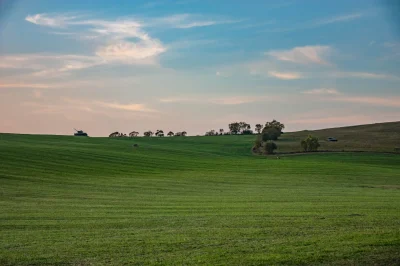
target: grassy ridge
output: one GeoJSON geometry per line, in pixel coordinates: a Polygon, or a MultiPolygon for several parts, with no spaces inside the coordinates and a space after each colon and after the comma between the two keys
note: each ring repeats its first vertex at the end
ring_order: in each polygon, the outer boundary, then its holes
{"type": "Polygon", "coordinates": [[[400,153],[400,122],[390,122],[388,123],[381,123],[346,127],[325,129],[310,131],[306,130],[284,134],[278,144],[278,152],[294,152],[301,151],[300,144],[301,140],[305,139],[309,135],[317,136],[320,140],[321,145],[320,150],[335,151],[361,151],[384,152],[395,152],[396,147],[400,153]],[[338,142],[331,142],[327,141],[327,137],[334,137],[338,139],[338,142]]]}
{"type": "Polygon", "coordinates": [[[398,264],[400,255],[400,156],[385,154],[323,154],[277,159],[251,156],[250,148],[255,136],[241,136],[114,139],[0,134],[0,265],[110,265],[133,264],[315,264],[398,264]],[[132,148],[133,143],[139,144],[139,148],[132,148]]]}

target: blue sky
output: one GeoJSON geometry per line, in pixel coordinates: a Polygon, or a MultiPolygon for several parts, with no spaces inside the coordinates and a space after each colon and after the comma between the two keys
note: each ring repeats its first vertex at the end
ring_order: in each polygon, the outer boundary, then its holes
{"type": "Polygon", "coordinates": [[[226,128],[231,121],[246,121],[252,125],[276,119],[286,124],[287,131],[400,120],[400,49],[399,26],[392,18],[386,1],[238,1],[177,0],[173,1],[26,1],[3,1],[0,16],[0,132],[55,134],[70,134],[73,127],[85,129],[91,135],[103,136],[113,131],[129,132],[161,129],[176,131],[186,130],[191,135],[201,134],[211,129],[226,128]]]}

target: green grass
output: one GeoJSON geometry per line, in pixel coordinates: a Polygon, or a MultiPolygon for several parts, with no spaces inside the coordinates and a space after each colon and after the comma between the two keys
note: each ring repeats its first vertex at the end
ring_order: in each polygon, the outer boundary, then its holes
{"type": "Polygon", "coordinates": [[[388,123],[381,123],[347,127],[326,129],[310,131],[306,130],[302,131],[283,134],[280,140],[277,142],[278,148],[277,152],[283,153],[290,152],[297,152],[301,151],[300,142],[309,135],[317,136],[321,145],[320,150],[331,151],[360,151],[383,152],[396,152],[400,153],[400,122],[390,122],[388,123]],[[331,142],[327,141],[327,137],[334,137],[338,139],[338,142],[331,142]]]}
{"type": "Polygon", "coordinates": [[[398,265],[400,260],[400,156],[393,154],[369,153],[348,153],[316,154],[304,156],[285,156],[278,160],[271,157],[253,156],[250,149],[255,136],[192,137],[119,139],[0,134],[0,265],[128,265],[159,264],[180,265],[184,264],[231,265],[317,264],[340,265],[398,265]],[[132,148],[133,143],[139,144],[139,148],[132,148]]]}

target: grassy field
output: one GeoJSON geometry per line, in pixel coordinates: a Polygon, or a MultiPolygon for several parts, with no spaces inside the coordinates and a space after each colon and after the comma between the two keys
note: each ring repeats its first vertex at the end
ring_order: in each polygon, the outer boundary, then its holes
{"type": "Polygon", "coordinates": [[[320,140],[321,145],[320,150],[337,151],[362,151],[385,152],[395,152],[395,148],[398,148],[400,153],[400,122],[393,122],[389,123],[381,123],[347,127],[309,131],[308,130],[284,134],[281,139],[277,142],[278,146],[278,152],[290,152],[301,151],[300,142],[309,135],[317,136],[320,140]],[[327,137],[334,137],[338,139],[338,142],[331,142],[327,141],[327,137]]]}
{"type": "MultiPolygon", "coordinates": [[[[120,139],[0,134],[0,265],[140,265],[147,264],[259,265],[292,264],[299,265],[400,265],[400,156],[395,154],[371,153],[338,153],[301,156],[283,156],[279,160],[272,157],[253,156],[250,149],[255,136],[188,137],[120,139]],[[139,148],[132,148],[133,143],[139,144],[139,148]]],[[[289,139],[301,133],[287,133],[284,138],[289,139]]]]}

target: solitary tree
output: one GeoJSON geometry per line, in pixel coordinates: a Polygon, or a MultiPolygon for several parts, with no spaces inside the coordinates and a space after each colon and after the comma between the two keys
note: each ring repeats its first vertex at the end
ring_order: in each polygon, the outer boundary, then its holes
{"type": "Polygon", "coordinates": [[[317,151],[320,146],[318,138],[310,135],[307,138],[301,141],[301,146],[305,152],[310,152],[317,151]]]}
{"type": "Polygon", "coordinates": [[[110,134],[109,137],[118,137],[119,136],[119,132],[114,132],[110,134]]]}
{"type": "Polygon", "coordinates": [[[169,131],[167,135],[171,137],[172,136],[174,136],[174,134],[171,130],[170,133],[169,131]]]}
{"type": "Polygon", "coordinates": [[[149,137],[151,137],[154,133],[153,132],[149,130],[149,131],[144,132],[144,136],[149,137]]]}
{"type": "Polygon", "coordinates": [[[133,131],[129,133],[130,138],[131,137],[135,137],[139,135],[139,132],[133,131]]]}
{"type": "Polygon", "coordinates": [[[255,130],[259,135],[262,129],[262,125],[260,124],[256,124],[255,126],[255,130]]]}
{"type": "Polygon", "coordinates": [[[270,128],[272,127],[277,128],[282,134],[282,130],[285,128],[284,124],[283,124],[278,121],[274,119],[270,122],[266,122],[264,129],[265,128],[270,128]]]}
{"type": "Polygon", "coordinates": [[[281,123],[275,120],[266,123],[264,128],[263,128],[262,132],[263,136],[266,132],[269,135],[271,140],[277,140],[280,135],[282,134],[282,130],[284,129],[284,125],[281,123]]]}
{"type": "Polygon", "coordinates": [[[164,133],[163,130],[157,130],[155,134],[156,136],[160,137],[164,137],[164,133]]]}
{"type": "Polygon", "coordinates": [[[264,141],[277,140],[281,133],[280,132],[277,128],[273,127],[269,127],[271,128],[264,128],[264,130],[262,132],[262,140],[264,141]]]}
{"type": "Polygon", "coordinates": [[[187,134],[187,132],[186,131],[182,131],[181,134],[182,136],[186,136],[187,134]]]}

